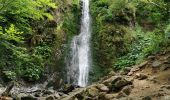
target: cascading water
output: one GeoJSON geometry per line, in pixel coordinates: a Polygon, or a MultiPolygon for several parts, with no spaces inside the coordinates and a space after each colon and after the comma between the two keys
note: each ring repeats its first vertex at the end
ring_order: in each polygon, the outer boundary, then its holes
{"type": "Polygon", "coordinates": [[[89,5],[89,0],[82,0],[83,5],[82,9],[81,26],[81,31],[79,35],[74,37],[71,43],[71,51],[70,55],[71,59],[69,61],[68,68],[67,79],[69,83],[77,84],[78,85],[83,87],[87,85],[88,81],[88,77],[90,64],[89,55],[90,57],[90,38],[91,34],[90,27],[90,22],[89,5]]]}

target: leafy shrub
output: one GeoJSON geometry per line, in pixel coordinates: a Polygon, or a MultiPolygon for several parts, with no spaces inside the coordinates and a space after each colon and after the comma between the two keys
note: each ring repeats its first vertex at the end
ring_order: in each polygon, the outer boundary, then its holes
{"type": "Polygon", "coordinates": [[[170,45],[170,24],[168,24],[165,29],[165,36],[164,43],[166,47],[169,47],[170,45]]]}
{"type": "Polygon", "coordinates": [[[44,63],[41,55],[39,54],[35,54],[27,51],[27,49],[23,47],[18,46],[18,44],[22,44],[23,38],[21,34],[23,33],[21,32],[20,32],[16,29],[14,25],[9,25],[11,26],[7,29],[5,29],[5,33],[2,33],[2,31],[0,31],[0,40],[1,38],[0,45],[0,60],[1,58],[0,65],[0,70],[5,71],[4,75],[5,73],[6,78],[11,80],[17,77],[21,77],[22,76],[29,81],[33,81],[38,80],[40,76],[42,73],[43,69],[43,65],[44,63]]]}
{"type": "Polygon", "coordinates": [[[11,71],[3,71],[4,76],[3,74],[4,77],[3,78],[8,81],[15,80],[16,78],[16,73],[11,71]]]}
{"type": "Polygon", "coordinates": [[[149,32],[144,32],[140,29],[142,28],[137,28],[136,31],[134,31],[136,35],[136,39],[135,40],[131,46],[130,52],[127,54],[117,59],[116,63],[114,64],[114,68],[117,69],[121,69],[127,67],[129,67],[135,64],[140,63],[143,59],[149,55],[154,54],[152,53],[158,52],[163,44],[164,38],[164,34],[158,31],[157,33],[157,31],[149,32]]]}

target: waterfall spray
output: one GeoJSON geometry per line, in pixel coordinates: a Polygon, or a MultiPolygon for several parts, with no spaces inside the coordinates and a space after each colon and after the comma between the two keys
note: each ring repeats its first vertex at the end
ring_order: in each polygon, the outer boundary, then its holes
{"type": "Polygon", "coordinates": [[[89,5],[89,0],[82,0],[83,5],[82,9],[81,26],[81,31],[79,35],[74,37],[71,43],[71,52],[70,54],[71,58],[67,67],[68,67],[68,73],[67,78],[68,82],[75,84],[76,84],[83,87],[87,85],[88,84],[88,80],[90,64],[89,57],[90,59],[90,39],[91,35],[90,26],[90,22],[89,5]]]}

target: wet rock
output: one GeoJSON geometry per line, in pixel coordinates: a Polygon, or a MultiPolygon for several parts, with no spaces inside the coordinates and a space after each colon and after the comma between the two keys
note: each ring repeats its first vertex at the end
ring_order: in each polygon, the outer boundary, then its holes
{"type": "Polygon", "coordinates": [[[137,98],[125,97],[124,97],[120,99],[115,99],[118,100],[139,100],[137,98]]]}
{"type": "Polygon", "coordinates": [[[97,96],[99,94],[99,90],[94,87],[92,87],[88,89],[88,94],[93,97],[97,96]]]}
{"type": "Polygon", "coordinates": [[[163,91],[160,92],[160,91],[157,92],[152,94],[152,96],[156,97],[160,97],[165,95],[165,92],[163,91]]]}
{"type": "Polygon", "coordinates": [[[74,100],[78,100],[78,98],[74,98],[74,100]]]}
{"type": "Polygon", "coordinates": [[[155,56],[148,56],[148,59],[153,60],[155,59],[155,56]]]}
{"type": "Polygon", "coordinates": [[[127,95],[129,95],[130,94],[132,90],[132,86],[128,85],[129,86],[125,86],[122,90],[122,92],[126,94],[127,95]]]}
{"type": "Polygon", "coordinates": [[[170,100],[170,96],[165,96],[164,95],[163,100],[170,100]]]}
{"type": "Polygon", "coordinates": [[[155,68],[160,67],[162,63],[159,61],[155,61],[152,63],[152,67],[155,68]]]}
{"type": "Polygon", "coordinates": [[[22,98],[17,100],[38,100],[38,99],[31,95],[26,95],[28,96],[20,97],[22,98]]]}
{"type": "Polygon", "coordinates": [[[145,86],[145,88],[150,88],[150,86],[145,86]]]}
{"type": "Polygon", "coordinates": [[[170,69],[170,64],[163,64],[160,68],[161,71],[164,71],[168,69],[169,67],[170,69]]]}
{"type": "Polygon", "coordinates": [[[51,95],[49,96],[44,100],[55,100],[54,96],[53,95],[51,95]]]}
{"type": "Polygon", "coordinates": [[[170,57],[168,58],[164,61],[164,64],[170,64],[170,57]]]}
{"type": "Polygon", "coordinates": [[[4,92],[6,88],[4,87],[0,87],[0,95],[4,92]]]}
{"type": "Polygon", "coordinates": [[[60,97],[61,96],[57,93],[56,93],[53,95],[55,99],[59,99],[60,97]]]}
{"type": "Polygon", "coordinates": [[[85,96],[84,98],[78,99],[80,98],[76,98],[74,99],[80,100],[84,99],[85,100],[93,100],[93,98],[91,97],[85,96]]]}
{"type": "Polygon", "coordinates": [[[115,97],[118,98],[127,97],[127,95],[123,92],[119,92],[117,96],[115,97]]]}
{"type": "Polygon", "coordinates": [[[14,82],[9,82],[11,83],[7,86],[6,90],[2,93],[2,96],[9,96],[10,94],[10,92],[14,86],[14,82]]]}
{"type": "Polygon", "coordinates": [[[112,71],[108,74],[113,76],[117,74],[113,71],[112,71]]]}
{"type": "Polygon", "coordinates": [[[130,72],[132,68],[130,67],[126,67],[119,73],[122,75],[126,75],[130,72]]]}
{"type": "Polygon", "coordinates": [[[130,71],[127,75],[130,76],[134,74],[134,72],[135,72],[139,70],[147,64],[148,64],[148,61],[146,61],[138,65],[133,66],[130,71]]]}
{"type": "Polygon", "coordinates": [[[111,83],[113,83],[121,79],[123,77],[119,76],[112,76],[112,77],[104,81],[103,84],[107,86],[111,85],[111,83]]]}
{"type": "Polygon", "coordinates": [[[42,96],[42,93],[41,92],[38,92],[34,93],[35,98],[36,97],[38,97],[42,96]]]}
{"type": "Polygon", "coordinates": [[[17,100],[21,100],[22,97],[27,97],[28,95],[24,93],[21,93],[17,95],[17,100]]]}
{"type": "Polygon", "coordinates": [[[99,100],[101,100],[105,99],[106,92],[99,92],[99,100]]]}
{"type": "Polygon", "coordinates": [[[109,90],[109,88],[103,84],[98,84],[97,87],[100,91],[104,92],[108,92],[109,90]]]}
{"type": "Polygon", "coordinates": [[[134,74],[135,73],[131,71],[126,75],[130,76],[134,74]]]}
{"type": "Polygon", "coordinates": [[[151,100],[153,99],[149,96],[145,96],[147,97],[143,97],[142,100],[151,100]]]}
{"type": "Polygon", "coordinates": [[[130,82],[132,83],[134,81],[134,77],[132,77],[126,76],[125,79],[130,82]]]}
{"type": "Polygon", "coordinates": [[[132,82],[127,80],[123,78],[124,79],[119,80],[113,84],[115,88],[120,88],[127,85],[132,83],[132,82]]]}
{"type": "Polygon", "coordinates": [[[170,89],[170,85],[162,85],[161,88],[163,88],[170,89]]]}
{"type": "Polygon", "coordinates": [[[138,80],[143,80],[147,78],[148,78],[148,76],[144,74],[141,73],[137,73],[135,76],[135,78],[140,79],[138,80]]]}
{"type": "Polygon", "coordinates": [[[134,69],[131,69],[131,71],[137,71],[137,70],[142,68],[143,67],[147,64],[148,64],[148,61],[145,61],[139,64],[140,65],[136,65],[132,68],[134,69]]]}
{"type": "Polygon", "coordinates": [[[156,76],[152,76],[148,78],[148,80],[154,83],[158,83],[158,80],[156,76]]]}
{"type": "Polygon", "coordinates": [[[0,88],[3,87],[3,86],[4,85],[0,84],[0,88]]]}
{"type": "Polygon", "coordinates": [[[54,93],[54,90],[45,90],[44,92],[43,90],[43,95],[50,95],[54,93]]]}
{"type": "Polygon", "coordinates": [[[104,100],[109,100],[117,97],[117,94],[105,94],[104,98],[106,99],[104,100]]]}
{"type": "Polygon", "coordinates": [[[60,92],[58,92],[59,96],[67,96],[67,94],[60,92]]]}
{"type": "Polygon", "coordinates": [[[0,97],[0,100],[13,100],[13,98],[9,97],[0,97]]]}

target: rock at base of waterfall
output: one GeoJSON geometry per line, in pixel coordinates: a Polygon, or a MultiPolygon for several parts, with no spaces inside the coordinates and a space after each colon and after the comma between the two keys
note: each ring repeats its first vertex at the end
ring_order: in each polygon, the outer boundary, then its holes
{"type": "Polygon", "coordinates": [[[109,90],[109,88],[103,84],[98,84],[97,87],[100,91],[104,92],[108,92],[109,90]]]}
{"type": "Polygon", "coordinates": [[[89,90],[88,88],[88,94],[93,97],[97,96],[99,94],[99,90],[97,88],[93,87],[92,86],[89,90]]]}

